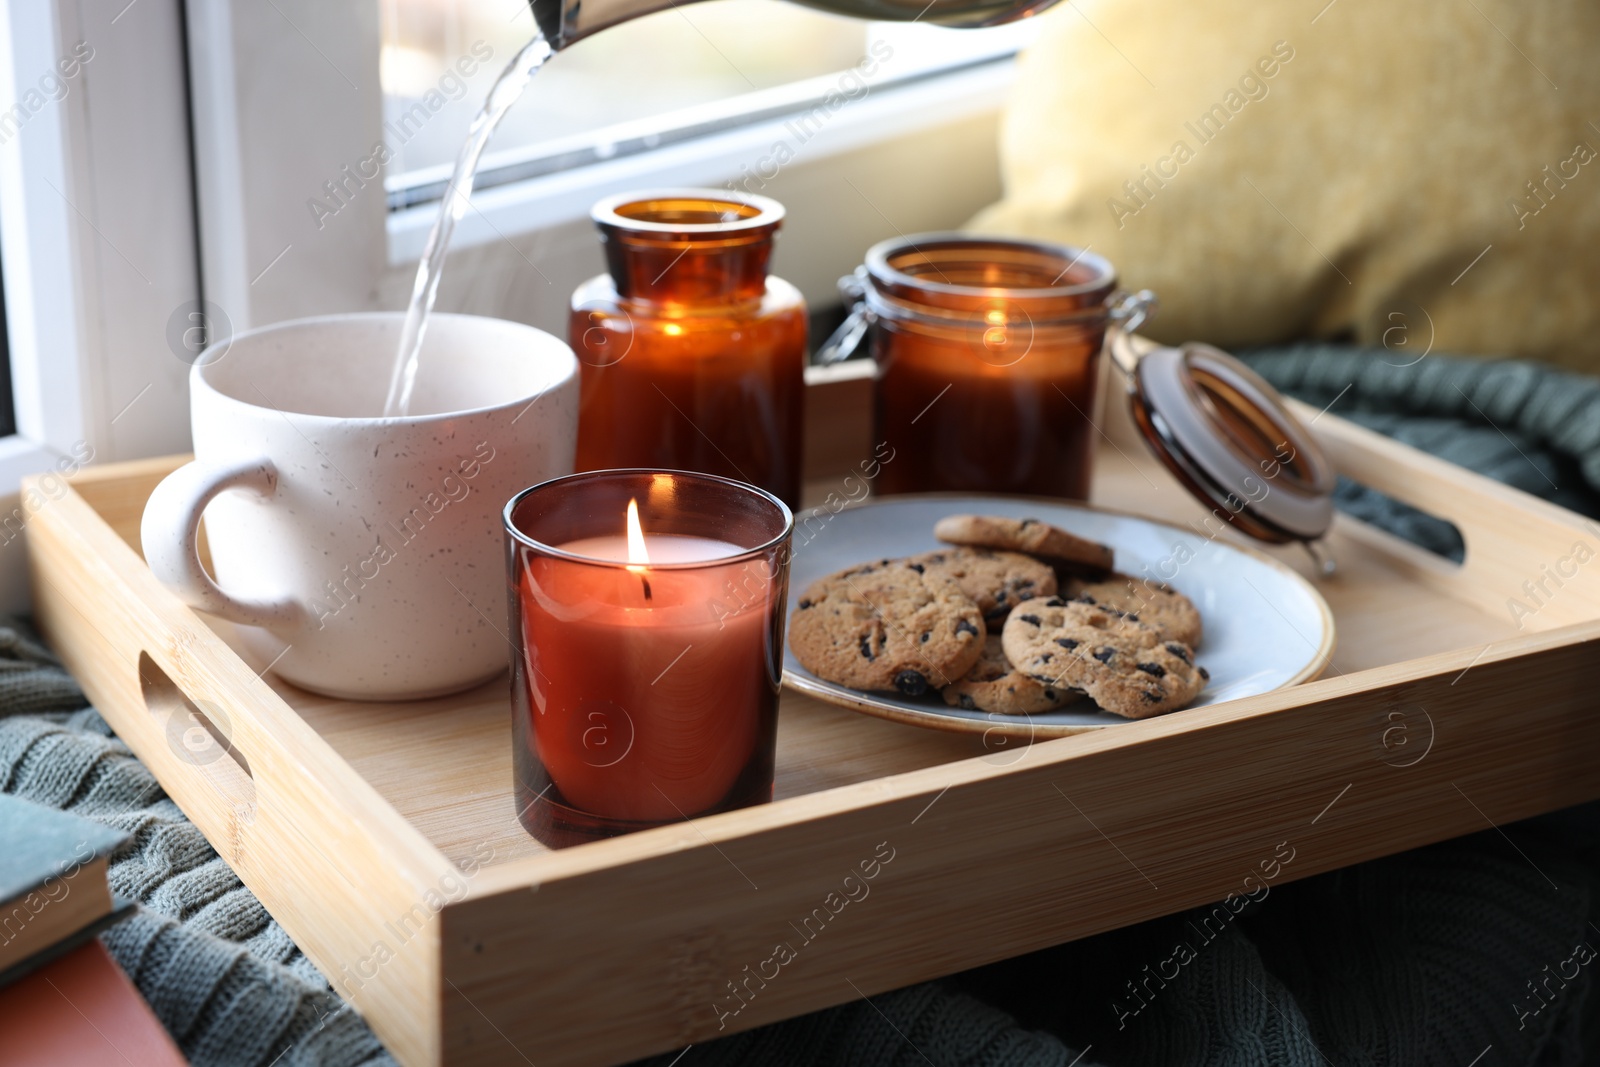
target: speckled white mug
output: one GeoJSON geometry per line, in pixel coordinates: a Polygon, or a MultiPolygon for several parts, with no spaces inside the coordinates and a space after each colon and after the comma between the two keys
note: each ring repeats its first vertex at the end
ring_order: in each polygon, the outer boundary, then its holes
{"type": "Polygon", "coordinates": [[[141,533],[145,557],[157,577],[195,607],[240,624],[245,639],[279,676],[306,689],[347,699],[417,699],[469,688],[505,669],[506,596],[500,514],[508,498],[526,486],[573,471],[578,403],[577,361],[565,342],[529,326],[487,318],[439,314],[430,320],[411,417],[379,418],[402,323],[400,314],[355,314],[286,322],[235,336],[221,355],[202,358],[190,376],[195,460],[164,479],[146,504],[141,533]],[[201,566],[197,532],[204,513],[212,574],[201,566]]]}

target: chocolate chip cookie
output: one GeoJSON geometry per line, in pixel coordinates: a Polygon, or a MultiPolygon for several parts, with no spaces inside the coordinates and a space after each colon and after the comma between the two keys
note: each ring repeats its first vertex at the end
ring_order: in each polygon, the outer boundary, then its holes
{"type": "Polygon", "coordinates": [[[1102,709],[1128,718],[1141,719],[1184,707],[1202,691],[1210,675],[1194,663],[1193,652],[1184,644],[1164,638],[1158,630],[1113,608],[1054,597],[1025,602],[1013,611],[1002,631],[1002,646],[1009,660],[1021,671],[1048,686],[1068,686],[1085,691],[1102,709]]]}
{"type": "Polygon", "coordinates": [[[905,560],[884,560],[848,569],[816,581],[804,592],[788,622],[790,645],[803,666],[822,679],[854,688],[868,690],[895,690],[906,696],[919,696],[931,688],[941,688],[964,676],[983,653],[985,624],[976,604],[950,578],[910,566],[905,560]]]}
{"type": "Polygon", "coordinates": [[[1121,573],[1114,573],[1100,581],[1081,578],[1069,578],[1063,594],[1066,598],[1109,607],[1128,613],[1128,617],[1154,627],[1167,638],[1196,649],[1200,645],[1203,631],[1200,613],[1189,599],[1167,584],[1121,573]]]}
{"type": "Polygon", "coordinates": [[[977,548],[951,548],[912,556],[905,561],[909,566],[951,580],[976,603],[991,632],[997,633],[1012,608],[1021,601],[1056,594],[1058,585],[1054,571],[1047,565],[1019,553],[977,548]]]}
{"type": "Polygon", "coordinates": [[[1000,634],[990,634],[986,639],[981,657],[965,677],[942,690],[942,696],[947,704],[967,710],[980,710],[994,713],[1028,715],[1051,711],[1079,698],[1080,694],[1062,685],[1047,685],[1015,669],[1005,655],[1000,634]]]}
{"type": "Polygon", "coordinates": [[[1113,551],[1108,546],[1082,538],[1040,520],[970,515],[951,515],[937,521],[934,531],[939,540],[952,544],[1024,553],[1065,572],[1084,573],[1100,576],[1110,571],[1113,565],[1113,551]]]}

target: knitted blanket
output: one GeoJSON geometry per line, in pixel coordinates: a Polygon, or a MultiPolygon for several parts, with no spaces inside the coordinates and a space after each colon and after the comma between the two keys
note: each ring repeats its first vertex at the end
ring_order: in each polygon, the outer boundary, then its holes
{"type": "Polygon", "coordinates": [[[102,935],[103,943],[134,982],[188,1058],[196,1065],[320,1067],[393,1063],[362,1020],[343,1006],[328,984],[135,757],[86,703],[78,686],[20,624],[0,621],[0,790],[108,824],[133,838],[109,863],[112,892],[140,903],[137,912],[102,935]]]}
{"type": "MultiPolygon", "coordinates": [[[[1593,991],[1600,940],[1600,808],[1585,808],[1280,886],[1225,921],[1203,908],[657,1057],[651,1067],[715,1064],[1090,1067],[1095,1064],[1206,1067],[1600,1066],[1600,995],[1593,991]]],[[[106,822],[133,835],[109,867],[113,889],[141,904],[139,912],[102,938],[196,1065],[341,1067],[392,1062],[362,1020],[346,1006],[84,699],[77,686],[21,624],[0,621],[0,790],[106,822]]],[[[1431,356],[1408,375],[1370,374],[1368,363],[1388,353],[1319,349],[1254,355],[1256,368],[1281,386],[1349,417],[1591,515],[1599,513],[1600,384],[1520,364],[1486,364],[1431,356]]],[[[1341,506],[1447,552],[1448,531],[1398,504],[1349,486],[1341,489],[1341,506]]]]}
{"type": "MultiPolygon", "coordinates": [[[[1417,361],[1394,351],[1321,345],[1303,345],[1248,353],[1242,357],[1278,389],[1417,448],[1588,516],[1600,516],[1600,380],[1519,361],[1494,361],[1431,355],[1417,361]]],[[[1448,524],[1342,478],[1335,497],[1341,509],[1459,562],[1465,549],[1458,533],[1448,524]]]]}

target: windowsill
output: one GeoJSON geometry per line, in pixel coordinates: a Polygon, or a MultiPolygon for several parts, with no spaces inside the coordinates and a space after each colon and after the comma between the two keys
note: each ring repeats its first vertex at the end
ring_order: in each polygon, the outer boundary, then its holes
{"type": "Polygon", "coordinates": [[[60,453],[36,441],[17,435],[0,438],[0,496],[8,496],[19,492],[22,478],[49,468],[61,457],[60,453]]]}
{"type": "MultiPolygon", "coordinates": [[[[999,110],[1014,77],[1014,61],[1008,58],[910,84],[882,88],[848,101],[807,133],[794,122],[801,111],[625,157],[599,162],[481,191],[473,196],[473,209],[459,223],[451,247],[458,250],[586,218],[593,203],[600,197],[641,187],[711,185],[757,193],[783,168],[813,162],[893,138],[928,131],[978,114],[999,110]]],[[[417,262],[437,213],[437,203],[426,203],[392,212],[386,218],[390,267],[417,262]]]]}

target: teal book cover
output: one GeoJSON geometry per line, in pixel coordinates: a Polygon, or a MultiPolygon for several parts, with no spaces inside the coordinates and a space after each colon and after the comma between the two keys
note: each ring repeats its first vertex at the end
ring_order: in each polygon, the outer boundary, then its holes
{"type": "Polygon", "coordinates": [[[128,838],[126,834],[96,822],[0,793],[0,985],[4,985],[69,951],[131,911],[132,905],[113,899],[106,882],[104,861],[128,838]]]}

